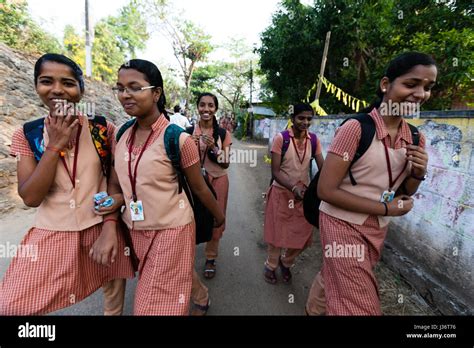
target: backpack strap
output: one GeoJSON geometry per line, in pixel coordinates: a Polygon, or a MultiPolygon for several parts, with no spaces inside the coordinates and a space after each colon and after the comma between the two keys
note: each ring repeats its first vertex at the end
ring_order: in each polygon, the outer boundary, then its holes
{"type": "Polygon", "coordinates": [[[355,116],[347,118],[342,122],[340,126],[341,126],[349,120],[354,119],[360,123],[361,127],[361,138],[357,149],[353,159],[349,167],[349,175],[351,182],[353,186],[358,185],[353,176],[351,169],[354,163],[363,156],[371,144],[376,131],[375,126],[375,122],[369,114],[360,114],[355,116]]]}
{"type": "Polygon", "coordinates": [[[189,126],[191,127],[187,127],[185,130],[185,132],[191,135],[193,135],[195,127],[193,126],[189,126]]]}
{"type": "Polygon", "coordinates": [[[412,136],[413,145],[418,146],[419,144],[420,139],[420,135],[419,131],[417,127],[411,124],[407,123],[410,128],[410,129],[412,136]]]}
{"type": "Polygon", "coordinates": [[[178,176],[178,183],[179,187],[178,192],[180,194],[185,186],[186,187],[184,180],[184,174],[182,171],[180,164],[180,153],[179,140],[181,133],[186,132],[182,128],[174,124],[169,124],[165,131],[164,137],[164,141],[166,152],[168,157],[171,161],[173,168],[175,169],[178,176]]]}
{"type": "Polygon", "coordinates": [[[120,139],[127,129],[134,125],[134,124],[136,120],[137,119],[133,118],[122,125],[117,132],[116,137],[116,142],[118,143],[120,139]]]}
{"type": "Polygon", "coordinates": [[[89,128],[93,142],[100,160],[103,174],[107,177],[109,176],[111,163],[111,149],[110,142],[108,136],[107,122],[105,116],[94,116],[94,118],[89,120],[89,128]]]}
{"type": "Polygon", "coordinates": [[[316,134],[309,132],[311,144],[311,150],[312,148],[311,154],[312,158],[315,158],[316,156],[317,142],[317,138],[316,134]]]}
{"type": "Polygon", "coordinates": [[[289,147],[290,141],[290,137],[289,130],[285,130],[281,132],[281,134],[283,138],[283,142],[281,150],[281,160],[283,160],[284,156],[286,153],[289,147]]]}
{"type": "Polygon", "coordinates": [[[39,119],[25,123],[23,127],[23,131],[26,139],[27,140],[37,162],[39,162],[44,152],[44,140],[43,142],[44,121],[45,117],[39,119]]]}

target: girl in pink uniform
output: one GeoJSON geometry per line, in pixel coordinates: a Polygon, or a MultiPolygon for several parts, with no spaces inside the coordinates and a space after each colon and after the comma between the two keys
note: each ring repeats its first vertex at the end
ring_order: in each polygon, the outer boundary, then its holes
{"type": "MultiPolygon", "coordinates": [[[[221,209],[225,216],[227,206],[229,187],[229,182],[227,172],[229,165],[228,157],[224,154],[230,154],[231,136],[229,132],[223,128],[219,128],[217,120],[215,115],[218,109],[218,100],[216,96],[210,93],[204,93],[198,96],[197,103],[197,108],[200,116],[200,120],[194,129],[193,138],[198,146],[200,153],[201,166],[205,169],[208,178],[216,193],[217,200],[221,209]],[[226,134],[222,141],[220,133],[226,134]]],[[[218,254],[219,242],[223,235],[225,229],[225,225],[213,229],[213,235],[211,240],[206,243],[205,252],[206,257],[204,273],[204,278],[211,279],[216,275],[216,261],[218,254]]],[[[207,287],[201,282],[197,273],[195,273],[193,283],[192,298],[195,307],[192,314],[195,315],[205,315],[209,306],[209,297],[207,287]]]]}
{"type": "Polygon", "coordinates": [[[272,173],[273,181],[266,195],[267,201],[265,210],[264,239],[268,246],[268,255],[265,263],[264,280],[274,285],[277,281],[275,270],[280,266],[283,282],[289,282],[292,276],[290,270],[299,254],[312,243],[313,226],[307,222],[304,216],[302,200],[310,181],[309,170],[312,158],[316,159],[318,168],[321,169],[324,162],[321,145],[318,138],[313,154],[309,129],[314,113],[312,107],[307,104],[299,104],[294,106],[294,112],[291,116],[293,126],[289,129],[290,141],[288,148],[282,159],[283,135],[280,133],[275,136],[272,147],[272,173]]]}
{"type": "MultiPolygon", "coordinates": [[[[193,211],[184,190],[179,194],[178,177],[166,150],[164,136],[168,127],[177,127],[170,124],[166,117],[165,105],[166,101],[161,73],[153,63],[138,59],[133,59],[120,67],[115,89],[120,102],[128,114],[135,117],[134,123],[122,134],[115,147],[115,173],[111,177],[110,186],[122,191],[126,206],[121,217],[130,230],[134,248],[139,260],[139,278],[135,296],[134,315],[187,315],[189,311],[194,264],[195,236],[195,225],[193,211]]],[[[192,190],[215,217],[217,227],[222,225],[226,219],[202,178],[199,162],[199,155],[194,142],[188,134],[182,132],[179,137],[180,159],[180,166],[192,190]]]]}
{"type": "Polygon", "coordinates": [[[320,207],[320,231],[324,257],[322,271],[318,273],[313,283],[306,306],[306,313],[313,315],[381,315],[379,295],[373,270],[380,257],[390,216],[400,216],[409,212],[413,206],[412,196],[426,175],[428,156],[425,150],[425,137],[420,133],[419,146],[413,145],[412,133],[404,117],[408,108],[391,108],[387,106],[405,103],[416,106],[428,100],[438,72],[434,60],[425,54],[413,52],[400,55],[392,61],[380,82],[377,94],[380,99],[370,107],[368,111],[375,124],[375,134],[369,149],[350,169],[357,184],[352,186],[349,174],[349,166],[356,152],[361,136],[361,124],[356,120],[350,120],[338,129],[330,147],[319,181],[318,193],[322,201],[320,207]],[[356,254],[338,255],[330,250],[339,245],[341,250],[356,249],[364,251],[356,254]]]}
{"type": "MultiPolygon", "coordinates": [[[[50,111],[44,120],[42,155],[38,163],[22,128],[16,131],[12,140],[11,155],[17,157],[18,192],[27,206],[38,207],[34,224],[20,244],[20,248],[31,248],[36,254],[34,259],[20,256],[14,257],[0,285],[0,315],[29,315],[44,314],[69,306],[82,300],[104,285],[105,296],[105,314],[121,314],[126,278],[133,278],[133,271],[129,258],[124,254],[125,244],[121,235],[117,235],[108,219],[108,209],[116,209],[121,206],[120,196],[113,196],[116,204],[100,212],[94,210],[94,194],[106,190],[107,184],[96,148],[92,139],[87,116],[70,116],[65,109],[65,103],[79,103],[84,91],[83,73],[77,64],[64,56],[55,54],[46,54],[37,61],[34,70],[34,80],[37,94],[50,111]],[[115,237],[118,252],[112,257],[113,262],[104,259],[104,265],[98,265],[89,255],[91,249],[100,239],[109,234],[115,237]]],[[[113,124],[107,122],[108,139],[113,138],[115,130],[113,124]]]]}

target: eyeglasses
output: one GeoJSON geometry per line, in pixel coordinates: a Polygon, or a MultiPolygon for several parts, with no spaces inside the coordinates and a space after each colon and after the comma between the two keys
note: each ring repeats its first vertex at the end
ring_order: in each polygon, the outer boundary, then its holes
{"type": "Polygon", "coordinates": [[[112,90],[116,96],[123,94],[125,92],[128,94],[132,95],[136,95],[140,93],[141,91],[149,89],[155,88],[155,86],[146,86],[144,87],[129,87],[131,88],[125,87],[113,87],[112,90]]]}

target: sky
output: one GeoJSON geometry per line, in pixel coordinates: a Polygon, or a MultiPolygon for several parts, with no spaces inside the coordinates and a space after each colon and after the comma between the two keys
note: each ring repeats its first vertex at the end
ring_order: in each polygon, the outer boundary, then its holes
{"type": "MultiPolygon", "coordinates": [[[[173,7],[181,10],[179,15],[184,19],[189,19],[203,28],[206,33],[211,34],[213,45],[223,45],[231,38],[243,38],[249,46],[260,46],[259,34],[271,24],[272,14],[277,10],[280,0],[172,0],[173,7]]],[[[84,30],[84,0],[28,0],[30,12],[35,20],[45,29],[61,40],[65,25],[70,24],[74,26],[78,32],[84,30]]],[[[138,58],[148,59],[157,62],[162,62],[177,69],[177,63],[173,55],[171,46],[164,38],[154,35],[149,39],[146,50],[139,53],[138,58]]],[[[89,0],[91,17],[93,23],[109,15],[117,15],[120,8],[128,2],[128,0],[89,0]]],[[[210,60],[217,60],[226,59],[227,55],[224,49],[219,49],[210,56],[210,60]]]]}

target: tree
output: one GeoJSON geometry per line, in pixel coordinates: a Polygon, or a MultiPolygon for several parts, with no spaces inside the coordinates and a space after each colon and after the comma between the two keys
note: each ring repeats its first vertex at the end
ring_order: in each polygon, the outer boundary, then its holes
{"type": "Polygon", "coordinates": [[[0,5],[0,41],[11,47],[32,53],[62,53],[63,50],[58,40],[53,36],[40,28],[32,19],[28,12],[27,1],[2,2],[0,5]]]}
{"type": "MultiPolygon", "coordinates": [[[[331,30],[331,39],[325,75],[331,82],[357,98],[371,101],[375,95],[375,89],[389,61],[397,55],[408,50],[418,50],[433,55],[439,66],[438,82],[433,91],[434,97],[427,103],[426,108],[447,109],[458,96],[466,96],[465,100],[472,99],[472,88],[469,84],[474,56],[473,41],[473,10],[468,1],[417,0],[401,2],[393,0],[316,0],[313,7],[302,6],[298,0],[283,0],[279,10],[273,15],[272,24],[261,34],[262,46],[258,49],[261,59],[261,68],[266,77],[266,85],[271,93],[273,103],[279,104],[282,109],[287,105],[305,98],[308,91],[317,79],[326,33],[331,30]],[[453,60],[459,64],[454,67],[453,60]]],[[[353,111],[322,90],[321,103],[328,112],[335,113],[353,111]]]]}
{"type": "MultiPolygon", "coordinates": [[[[94,78],[109,83],[115,82],[118,68],[129,58],[135,58],[137,50],[144,49],[149,36],[147,29],[146,23],[139,14],[137,2],[134,0],[121,9],[118,16],[110,16],[99,21],[94,28],[94,37],[92,53],[93,69],[93,74],[94,78]]],[[[85,65],[85,34],[78,35],[71,26],[66,26],[64,33],[64,37],[63,42],[68,55],[84,68],[85,65]]]]}
{"type": "Polygon", "coordinates": [[[202,29],[188,20],[180,20],[172,14],[173,10],[167,1],[159,0],[150,0],[142,3],[142,13],[149,21],[152,27],[165,36],[170,42],[173,48],[174,55],[180,67],[183,81],[185,86],[185,109],[189,110],[189,103],[192,77],[197,63],[205,61],[208,55],[213,49],[210,41],[211,37],[205,33],[202,29]]]}

